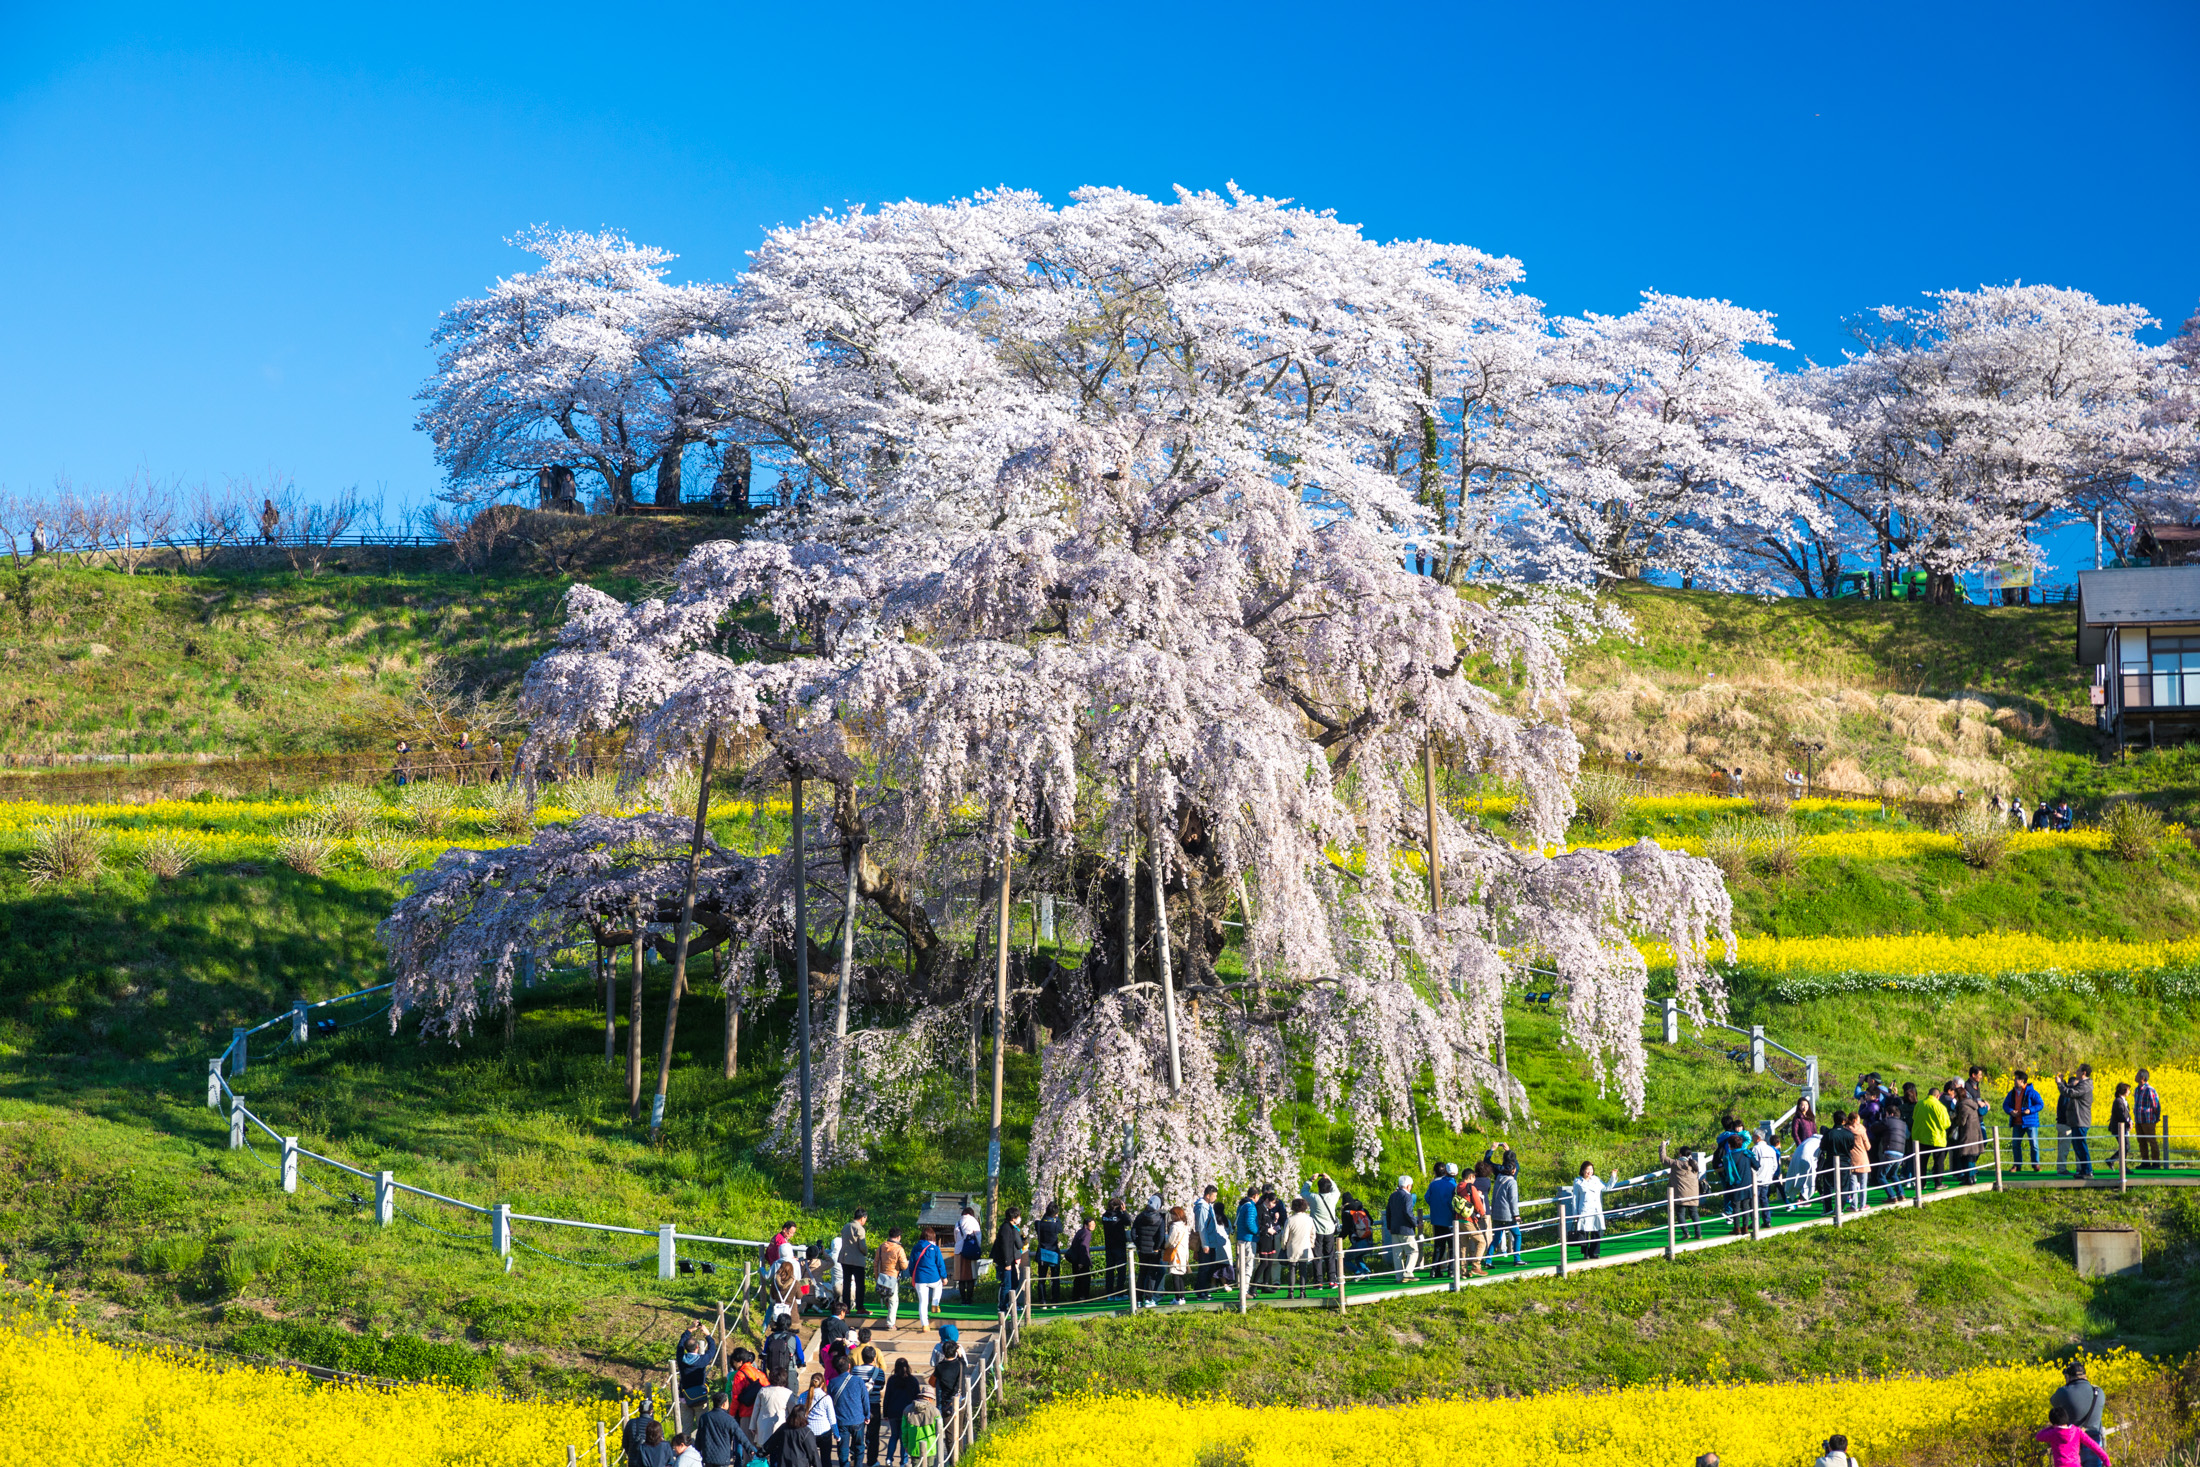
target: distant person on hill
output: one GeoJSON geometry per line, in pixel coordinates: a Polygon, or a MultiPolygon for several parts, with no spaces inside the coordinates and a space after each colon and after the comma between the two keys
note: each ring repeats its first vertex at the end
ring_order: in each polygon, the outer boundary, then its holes
{"type": "Polygon", "coordinates": [[[1944,1087],[1943,1104],[1950,1114],[1949,1143],[1952,1148],[1949,1164],[1951,1179],[1956,1185],[1970,1185],[1976,1182],[1976,1166],[1983,1149],[1984,1136],[1978,1097],[1974,1092],[1952,1080],[1944,1087]]]}
{"type": "Polygon", "coordinates": [[[1175,1205],[1168,1210],[1168,1224],[1163,1251],[1167,1285],[1175,1292],[1176,1302],[1180,1305],[1185,1302],[1196,1250],[1195,1237],[1186,1208],[1175,1205]]]}
{"type": "Polygon", "coordinates": [[[2020,831],[2027,828],[2027,811],[2020,797],[2012,796],[2008,812],[2009,823],[2020,831]]]}
{"type": "Polygon", "coordinates": [[[1845,1181],[1847,1154],[1854,1141],[1849,1112],[1837,1107],[1830,1117],[1830,1125],[1821,1135],[1819,1166],[1822,1173],[1831,1173],[1820,1178],[1820,1190],[1824,1198],[1823,1211],[1828,1215],[1834,1214],[1840,1205],[1845,1205],[1845,1196],[1837,1196],[1845,1181]]]}
{"type": "Polygon", "coordinates": [[[1769,1124],[1765,1129],[1758,1132],[1751,1148],[1754,1165],[1754,1182],[1756,1189],[1756,1205],[1761,1211],[1770,1207],[1775,1199],[1781,1171],[1781,1158],[1777,1148],[1772,1144],[1769,1124]]]}
{"type": "Polygon", "coordinates": [[[2132,1099],[2133,1117],[2138,1136],[2138,1149],[2141,1169],[2158,1169],[2162,1159],[2161,1142],[2156,1138],[2162,1119],[2162,1104],[2160,1094],[2152,1084],[2150,1070],[2143,1068],[2137,1071],[2132,1099]]]}
{"type": "Polygon", "coordinates": [[[1209,1183],[1192,1205],[1192,1226],[1198,1254],[1198,1271],[1194,1285],[1199,1297],[1205,1299],[1212,1293],[1220,1266],[1229,1255],[1229,1234],[1219,1187],[1209,1183]]]}
{"type": "Polygon", "coordinates": [[[1460,1183],[1450,1174],[1450,1163],[1439,1162],[1425,1195],[1432,1237],[1427,1260],[1432,1273],[1441,1273],[1450,1266],[1451,1236],[1455,1221],[1453,1199],[1460,1183]]]}
{"type": "Polygon", "coordinates": [[[1094,1220],[1090,1215],[1082,1215],[1076,1230],[1072,1233],[1064,1256],[1072,1278],[1071,1302],[1088,1301],[1092,1296],[1094,1262],[1092,1252],[1094,1220]]]}
{"type": "Polygon", "coordinates": [[[1010,1206],[1004,1213],[992,1246],[992,1261],[996,1270],[997,1288],[997,1312],[1004,1317],[1010,1312],[1022,1283],[1025,1247],[1021,1225],[1023,1215],[1020,1207],[1010,1206]]]}
{"type": "Polygon", "coordinates": [[[1584,1161],[1569,1191],[1567,1206],[1570,1222],[1584,1259],[1594,1259],[1600,1257],[1602,1236],[1605,1230],[1603,1199],[1605,1185],[1596,1175],[1593,1164],[1584,1161]]]}
{"type": "Polygon", "coordinates": [[[1255,1283],[1272,1289],[1282,1287],[1284,1271],[1278,1262],[1277,1253],[1286,1216],[1282,1201],[1273,1189],[1262,1188],[1257,1203],[1258,1228],[1255,1241],[1258,1262],[1255,1283]]]}
{"type": "Polygon", "coordinates": [[[1788,1131],[1791,1142],[1799,1144],[1817,1133],[1820,1128],[1814,1105],[1808,1096],[1799,1098],[1794,1114],[1789,1123],[1788,1131]]]}
{"type": "Polygon", "coordinates": [[[1749,1135],[1741,1130],[1738,1117],[1730,1114],[1721,1119],[1721,1130],[1715,1141],[1712,1170],[1715,1183],[1721,1188],[1723,1203],[1722,1210],[1730,1220],[1730,1230],[1737,1227],[1731,1220],[1748,1212],[1755,1171],[1755,1160],[1749,1135]]]}
{"type": "Polygon", "coordinates": [[[1813,1467],[1861,1467],[1848,1452],[1848,1440],[1844,1434],[1836,1434],[1829,1437],[1822,1445],[1822,1454],[1813,1467]]]}
{"type": "Polygon", "coordinates": [[[1786,1200],[1792,1204],[1812,1200],[1822,1142],[1820,1135],[1814,1131],[1795,1145],[1790,1155],[1786,1171],[1786,1200]]]}
{"type": "Polygon", "coordinates": [[[1949,1129],[1952,1118],[1939,1095],[1929,1093],[1917,1102],[1912,1114],[1912,1131],[1922,1164],[1923,1176],[1933,1179],[1935,1191],[1944,1183],[1948,1160],[1949,1129]]]}
{"type": "Polygon", "coordinates": [[[1137,1255],[1137,1283],[1141,1301],[1149,1308],[1159,1303],[1155,1296],[1161,1288],[1163,1269],[1162,1254],[1167,1242],[1168,1220],[1159,1195],[1153,1194],[1131,1223],[1131,1243],[1137,1255]]]}
{"type": "Polygon", "coordinates": [[[1903,1121],[1915,1132],[1915,1109],[1919,1102],[1919,1088],[1915,1082],[1907,1082],[1902,1086],[1901,1099],[1897,1102],[1903,1121]]]}
{"type": "Polygon", "coordinates": [[[2039,1091],[2032,1085],[2025,1069],[2014,1071],[2012,1087],[2001,1103],[2001,1108],[2010,1121],[2012,1150],[2011,1170],[2022,1170],[2026,1144],[2030,1144],[2032,1171],[2039,1171],[2041,1163],[2037,1134],[2044,1103],[2039,1091]]]}
{"type": "Polygon", "coordinates": [[[900,1276],[908,1269],[909,1257],[902,1243],[903,1230],[897,1226],[889,1229],[886,1240],[880,1245],[873,1267],[878,1300],[885,1304],[888,1329],[894,1328],[898,1320],[900,1276]]]}
{"type": "Polygon", "coordinates": [[[867,1235],[868,1211],[859,1207],[841,1232],[838,1259],[840,1294],[852,1312],[863,1313],[869,1261],[869,1245],[867,1235]]]}
{"type": "Polygon", "coordinates": [[[1476,1163],[1473,1177],[1459,1187],[1454,1196],[1454,1210],[1460,1227],[1461,1243],[1466,1252],[1466,1275],[1472,1277],[1484,1276],[1487,1271],[1484,1262],[1490,1240],[1488,1189],[1495,1172],[1486,1161],[1476,1163]]]}
{"type": "Polygon", "coordinates": [[[1375,1229],[1372,1215],[1363,1202],[1348,1190],[1341,1193],[1340,1210],[1340,1231],[1345,1244],[1344,1266],[1347,1276],[1370,1271],[1367,1257],[1373,1250],[1375,1229]]]}
{"type": "Polygon", "coordinates": [[[1676,1236],[1700,1239],[1702,1235],[1700,1217],[1702,1166],[1701,1159],[1692,1148],[1684,1145],[1676,1152],[1669,1153],[1666,1142],[1661,1139],[1659,1146],[1660,1160],[1669,1166],[1675,1202],[1676,1236]]]}
{"type": "Polygon", "coordinates": [[[981,1225],[972,1207],[965,1203],[956,1225],[956,1276],[960,1300],[965,1305],[974,1304],[979,1263],[982,1257],[981,1225]]]}

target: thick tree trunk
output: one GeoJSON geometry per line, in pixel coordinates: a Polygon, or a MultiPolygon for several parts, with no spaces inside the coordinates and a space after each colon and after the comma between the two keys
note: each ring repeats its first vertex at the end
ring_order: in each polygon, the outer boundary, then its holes
{"type": "Polygon", "coordinates": [[[666,447],[659,460],[656,476],[655,503],[660,506],[676,506],[680,503],[683,490],[682,476],[685,441],[676,436],[666,447]]]}

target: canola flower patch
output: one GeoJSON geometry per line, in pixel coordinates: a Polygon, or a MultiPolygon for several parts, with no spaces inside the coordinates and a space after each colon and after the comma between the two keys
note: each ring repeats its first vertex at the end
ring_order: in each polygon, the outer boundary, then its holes
{"type": "Polygon", "coordinates": [[[66,1322],[44,1326],[23,1322],[0,1328],[0,1464],[48,1458],[63,1443],[97,1444],[97,1456],[116,1461],[192,1463],[196,1467],[257,1467],[272,1461],[309,1467],[564,1467],[567,1446],[579,1446],[592,1461],[598,1408],[569,1403],[512,1400],[434,1384],[316,1384],[304,1375],[267,1368],[210,1364],[201,1358],[158,1351],[129,1350],[95,1339],[66,1322]]]}
{"type": "MultiPolygon", "coordinates": [[[[1774,996],[1788,1003],[1853,992],[1890,992],[1932,996],[1993,991],[2032,994],[2094,991],[2105,980],[2125,980],[2165,998],[2200,997],[2200,937],[2150,942],[2131,942],[2100,938],[2051,938],[2019,931],[1961,935],[1931,932],[1870,936],[1775,937],[1748,934],[1739,938],[1737,968],[1769,978],[1774,996]]],[[[1654,942],[1642,948],[1653,969],[1671,969],[1671,951],[1654,942]]]]}
{"type": "MultiPolygon", "coordinates": [[[[978,1467],[1137,1467],[1208,1460],[1242,1462],[1247,1467],[1360,1467],[1375,1461],[1394,1467],[1447,1467],[1461,1456],[1461,1443],[1487,1443],[1506,1460],[1560,1467],[1638,1467],[1716,1450],[1724,1467],[1790,1467],[1814,1459],[1827,1432],[1846,1433],[1856,1456],[1869,1463],[1908,1447],[2044,1421],[2047,1398],[2063,1381],[2058,1363],[1987,1366],[1948,1377],[1668,1385],[1480,1400],[1453,1400],[1325,1410],[1143,1395],[1071,1398],[1042,1408],[1021,1425],[984,1441],[974,1459],[978,1467]]],[[[2088,1374],[2114,1397],[2159,1371],[2143,1358],[2121,1353],[2094,1359],[2088,1374]]]]}
{"type": "MultiPolygon", "coordinates": [[[[1801,837],[1805,856],[1860,860],[1898,860],[1960,855],[1960,841],[1955,835],[1925,831],[1874,830],[1833,832],[1801,837]]],[[[2011,831],[2009,849],[2018,853],[2053,849],[2108,850],[2111,838],[2103,830],[2079,829],[2070,831],[2011,831]]],[[[1547,856],[1575,849],[1614,850],[1634,843],[1637,838],[1629,837],[1542,847],[1547,856]]],[[[1701,837],[1669,835],[1651,838],[1664,848],[1701,856],[1706,853],[1706,843],[1701,837]]]]}

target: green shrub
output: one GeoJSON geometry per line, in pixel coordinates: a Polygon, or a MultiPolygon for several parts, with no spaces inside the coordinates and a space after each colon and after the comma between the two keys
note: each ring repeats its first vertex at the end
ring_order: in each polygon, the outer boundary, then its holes
{"type": "Polygon", "coordinates": [[[1729,819],[1714,824],[1705,835],[1705,853],[1731,881],[1748,875],[1750,865],[1750,821],[1729,819]]]}
{"type": "Polygon", "coordinates": [[[31,831],[31,849],[22,862],[31,887],[91,882],[103,873],[108,836],[95,820],[86,815],[72,814],[41,820],[31,831]]]}
{"type": "Polygon", "coordinates": [[[311,801],[312,814],[322,828],[335,837],[352,837],[373,829],[381,823],[388,812],[383,802],[373,791],[359,785],[337,784],[322,790],[311,801]]]}
{"type": "MultiPolygon", "coordinates": [[[[1574,792],[1578,819],[1594,830],[1608,830],[1624,819],[1629,809],[1631,796],[1628,782],[1620,775],[1599,771],[1587,771],[1578,776],[1574,792]]],[[[686,807],[690,813],[695,806],[691,791],[686,807]]]]}
{"type": "Polygon", "coordinates": [[[1749,843],[1751,865],[1765,875],[1784,879],[1793,875],[1802,867],[1806,839],[1791,816],[1783,813],[1773,817],[1756,819],[1750,822],[1749,843]]]}
{"type": "Polygon", "coordinates": [[[2012,832],[2006,816],[2000,811],[1985,803],[1969,803],[1960,808],[1951,819],[1949,829],[1957,838],[1961,858],[1966,864],[1981,870],[1992,870],[1999,866],[2006,856],[2012,832]]]}
{"type": "Polygon", "coordinates": [[[177,1275],[192,1274],[200,1268],[207,1251],[207,1241],[201,1237],[173,1237],[150,1240],[137,1251],[140,1267],[149,1272],[177,1275]]]}
{"type": "Polygon", "coordinates": [[[494,1375],[492,1358],[462,1344],[430,1341],[412,1334],[364,1335],[313,1323],[260,1319],[229,1337],[232,1350],[385,1379],[416,1380],[442,1379],[458,1385],[480,1387],[491,1383],[494,1375]]]}

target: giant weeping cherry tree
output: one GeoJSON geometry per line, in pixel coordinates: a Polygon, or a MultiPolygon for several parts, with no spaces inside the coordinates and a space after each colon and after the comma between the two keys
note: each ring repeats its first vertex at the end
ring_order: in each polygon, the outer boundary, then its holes
{"type": "MultiPolygon", "coordinates": [[[[713,733],[763,742],[751,779],[801,777],[823,792],[832,849],[804,878],[841,910],[841,969],[797,975],[834,998],[835,1023],[816,1040],[813,1135],[827,1164],[857,1159],[909,1118],[993,991],[993,956],[954,948],[936,927],[943,892],[1058,892],[1077,902],[1085,955],[1077,966],[1020,965],[1019,994],[1047,1027],[1030,1176],[1038,1197],[1121,1189],[1191,1196],[1206,1181],[1284,1180],[1297,1164],[1280,1114],[1310,1070],[1317,1108],[1350,1124],[1359,1167],[1377,1164],[1384,1130],[1417,1125],[1417,1094],[1453,1129],[1490,1107],[1517,1115],[1526,1097],[1506,1069],[1503,994],[1529,964],[1551,972],[1567,1036],[1637,1111],[1645,1082],[1643,936],[1672,948],[1680,998],[1694,1016],[1724,1006],[1706,942],[1728,936],[1730,903],[1713,865],[1651,844],[1554,856],[1510,847],[1436,799],[1437,763],[1517,790],[1515,824],[1541,842],[1563,838],[1577,766],[1561,658],[1582,614],[1563,594],[1493,586],[1469,596],[1407,567],[1447,542],[1425,464],[1488,461],[1463,400],[1492,343],[1536,335],[1514,262],[1424,242],[1376,244],[1333,217],[1256,198],[1085,191],[1060,210],[1022,193],[824,216],[771,235],[710,331],[686,344],[694,382],[725,431],[811,487],[750,538],[696,549],[660,595],[634,605],[576,586],[555,649],[529,672],[523,699],[534,745],[620,732],[634,771],[687,766],[713,733]],[[908,974],[871,973],[846,961],[857,920],[886,924],[907,940],[908,974]],[[1242,978],[1218,971],[1229,923],[1242,922],[1242,978]]],[[[465,961],[436,961],[399,952],[399,1001],[460,1022],[481,987],[465,961]]],[[[755,900],[720,902],[734,925],[784,923],[785,901],[760,878],[755,900]]],[[[798,1069],[790,1065],[774,1136],[799,1147],[798,1069]]],[[[1479,502],[1482,530],[1534,505],[1479,502]]]]}

